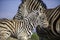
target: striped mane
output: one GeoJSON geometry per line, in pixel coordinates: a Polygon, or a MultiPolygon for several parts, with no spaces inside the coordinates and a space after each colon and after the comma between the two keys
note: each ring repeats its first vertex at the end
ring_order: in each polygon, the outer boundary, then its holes
{"type": "Polygon", "coordinates": [[[26,6],[29,11],[36,10],[38,10],[39,6],[43,7],[41,8],[43,9],[47,9],[46,5],[45,4],[42,0],[22,0],[22,4],[24,4],[26,1],[26,6]]]}

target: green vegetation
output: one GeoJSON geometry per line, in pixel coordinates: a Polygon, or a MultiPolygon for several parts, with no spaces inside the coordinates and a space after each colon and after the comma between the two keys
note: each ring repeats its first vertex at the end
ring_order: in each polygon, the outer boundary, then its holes
{"type": "MultiPolygon", "coordinates": [[[[33,33],[33,34],[29,40],[39,40],[39,38],[37,34],[35,33],[33,33]]],[[[17,40],[17,39],[9,37],[7,40],[17,40]]]]}
{"type": "MultiPolygon", "coordinates": [[[[35,33],[33,33],[33,34],[29,40],[39,40],[39,38],[37,34],[35,33]]],[[[17,40],[17,39],[10,37],[6,40],[17,40]]],[[[43,40],[49,40],[47,38],[43,38],[43,40]]],[[[40,36],[40,38],[41,38],[41,37],[40,36]]]]}
{"type": "MultiPolygon", "coordinates": [[[[33,33],[33,34],[29,40],[39,40],[42,38],[40,37],[36,34],[38,33],[33,33]]],[[[48,38],[44,37],[42,37],[43,40],[50,40],[48,38]]]]}
{"type": "Polygon", "coordinates": [[[17,40],[17,39],[10,37],[6,40],[17,40]]]}
{"type": "Polygon", "coordinates": [[[39,40],[39,38],[37,34],[35,33],[33,33],[33,34],[29,40],[39,40]]]}

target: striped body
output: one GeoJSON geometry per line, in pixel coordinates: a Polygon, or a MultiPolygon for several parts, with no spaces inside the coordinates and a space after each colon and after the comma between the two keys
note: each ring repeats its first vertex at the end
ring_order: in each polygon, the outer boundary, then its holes
{"type": "Polygon", "coordinates": [[[46,8],[46,6],[42,0],[20,0],[23,2],[19,5],[17,13],[13,18],[14,19],[19,19],[17,20],[22,19],[25,17],[31,12],[34,10],[36,10],[40,9],[41,13],[43,9],[43,12],[46,8]]]}
{"type": "Polygon", "coordinates": [[[29,29],[25,28],[27,27],[27,25],[26,21],[20,20],[9,20],[7,19],[3,20],[5,19],[0,19],[0,40],[6,40],[8,37],[12,36],[18,38],[20,40],[26,40],[28,39],[24,37],[30,37],[28,36],[32,34],[30,32],[29,29]],[[27,31],[28,29],[28,33],[27,31]],[[27,34],[28,34],[28,35],[27,36],[27,34]]]}
{"type": "Polygon", "coordinates": [[[44,37],[45,34],[45,37],[48,37],[48,39],[50,39],[50,40],[60,40],[60,6],[58,6],[56,8],[53,8],[53,9],[46,9],[44,12],[46,15],[49,22],[49,26],[46,29],[43,28],[42,29],[39,27],[36,28],[38,35],[40,35],[41,36],[41,34],[44,34],[42,35],[44,37]],[[42,31],[40,32],[40,31],[42,31]],[[42,33],[41,33],[42,32],[42,33]]]}
{"type": "Polygon", "coordinates": [[[45,15],[47,15],[50,26],[50,29],[52,33],[51,32],[52,37],[56,39],[59,39],[60,37],[60,5],[58,6],[50,11],[50,12],[45,15]],[[52,35],[52,34],[53,34],[54,35],[52,35]],[[56,37],[57,37],[58,38],[56,38],[56,37]]]}

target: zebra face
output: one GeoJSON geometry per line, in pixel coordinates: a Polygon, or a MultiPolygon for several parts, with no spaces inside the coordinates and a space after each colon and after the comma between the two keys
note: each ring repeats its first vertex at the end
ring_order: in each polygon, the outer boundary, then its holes
{"type": "Polygon", "coordinates": [[[27,18],[29,19],[30,23],[31,23],[35,26],[33,27],[38,27],[36,26],[40,25],[40,27],[44,27],[44,28],[48,27],[48,22],[45,14],[40,12],[39,10],[34,10],[34,11],[28,14],[27,18]]]}
{"type": "Polygon", "coordinates": [[[46,15],[44,13],[40,13],[40,14],[37,18],[36,22],[36,26],[40,25],[41,29],[43,26],[43,28],[47,28],[49,24],[47,20],[46,15]]]}

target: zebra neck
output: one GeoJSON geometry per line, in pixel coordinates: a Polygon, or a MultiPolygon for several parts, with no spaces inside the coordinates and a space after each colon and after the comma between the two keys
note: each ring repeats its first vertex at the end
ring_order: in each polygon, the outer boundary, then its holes
{"type": "Polygon", "coordinates": [[[26,25],[30,27],[32,31],[34,28],[34,26],[32,22],[29,22],[31,21],[27,18],[24,18],[25,23],[28,23],[26,25]]]}

